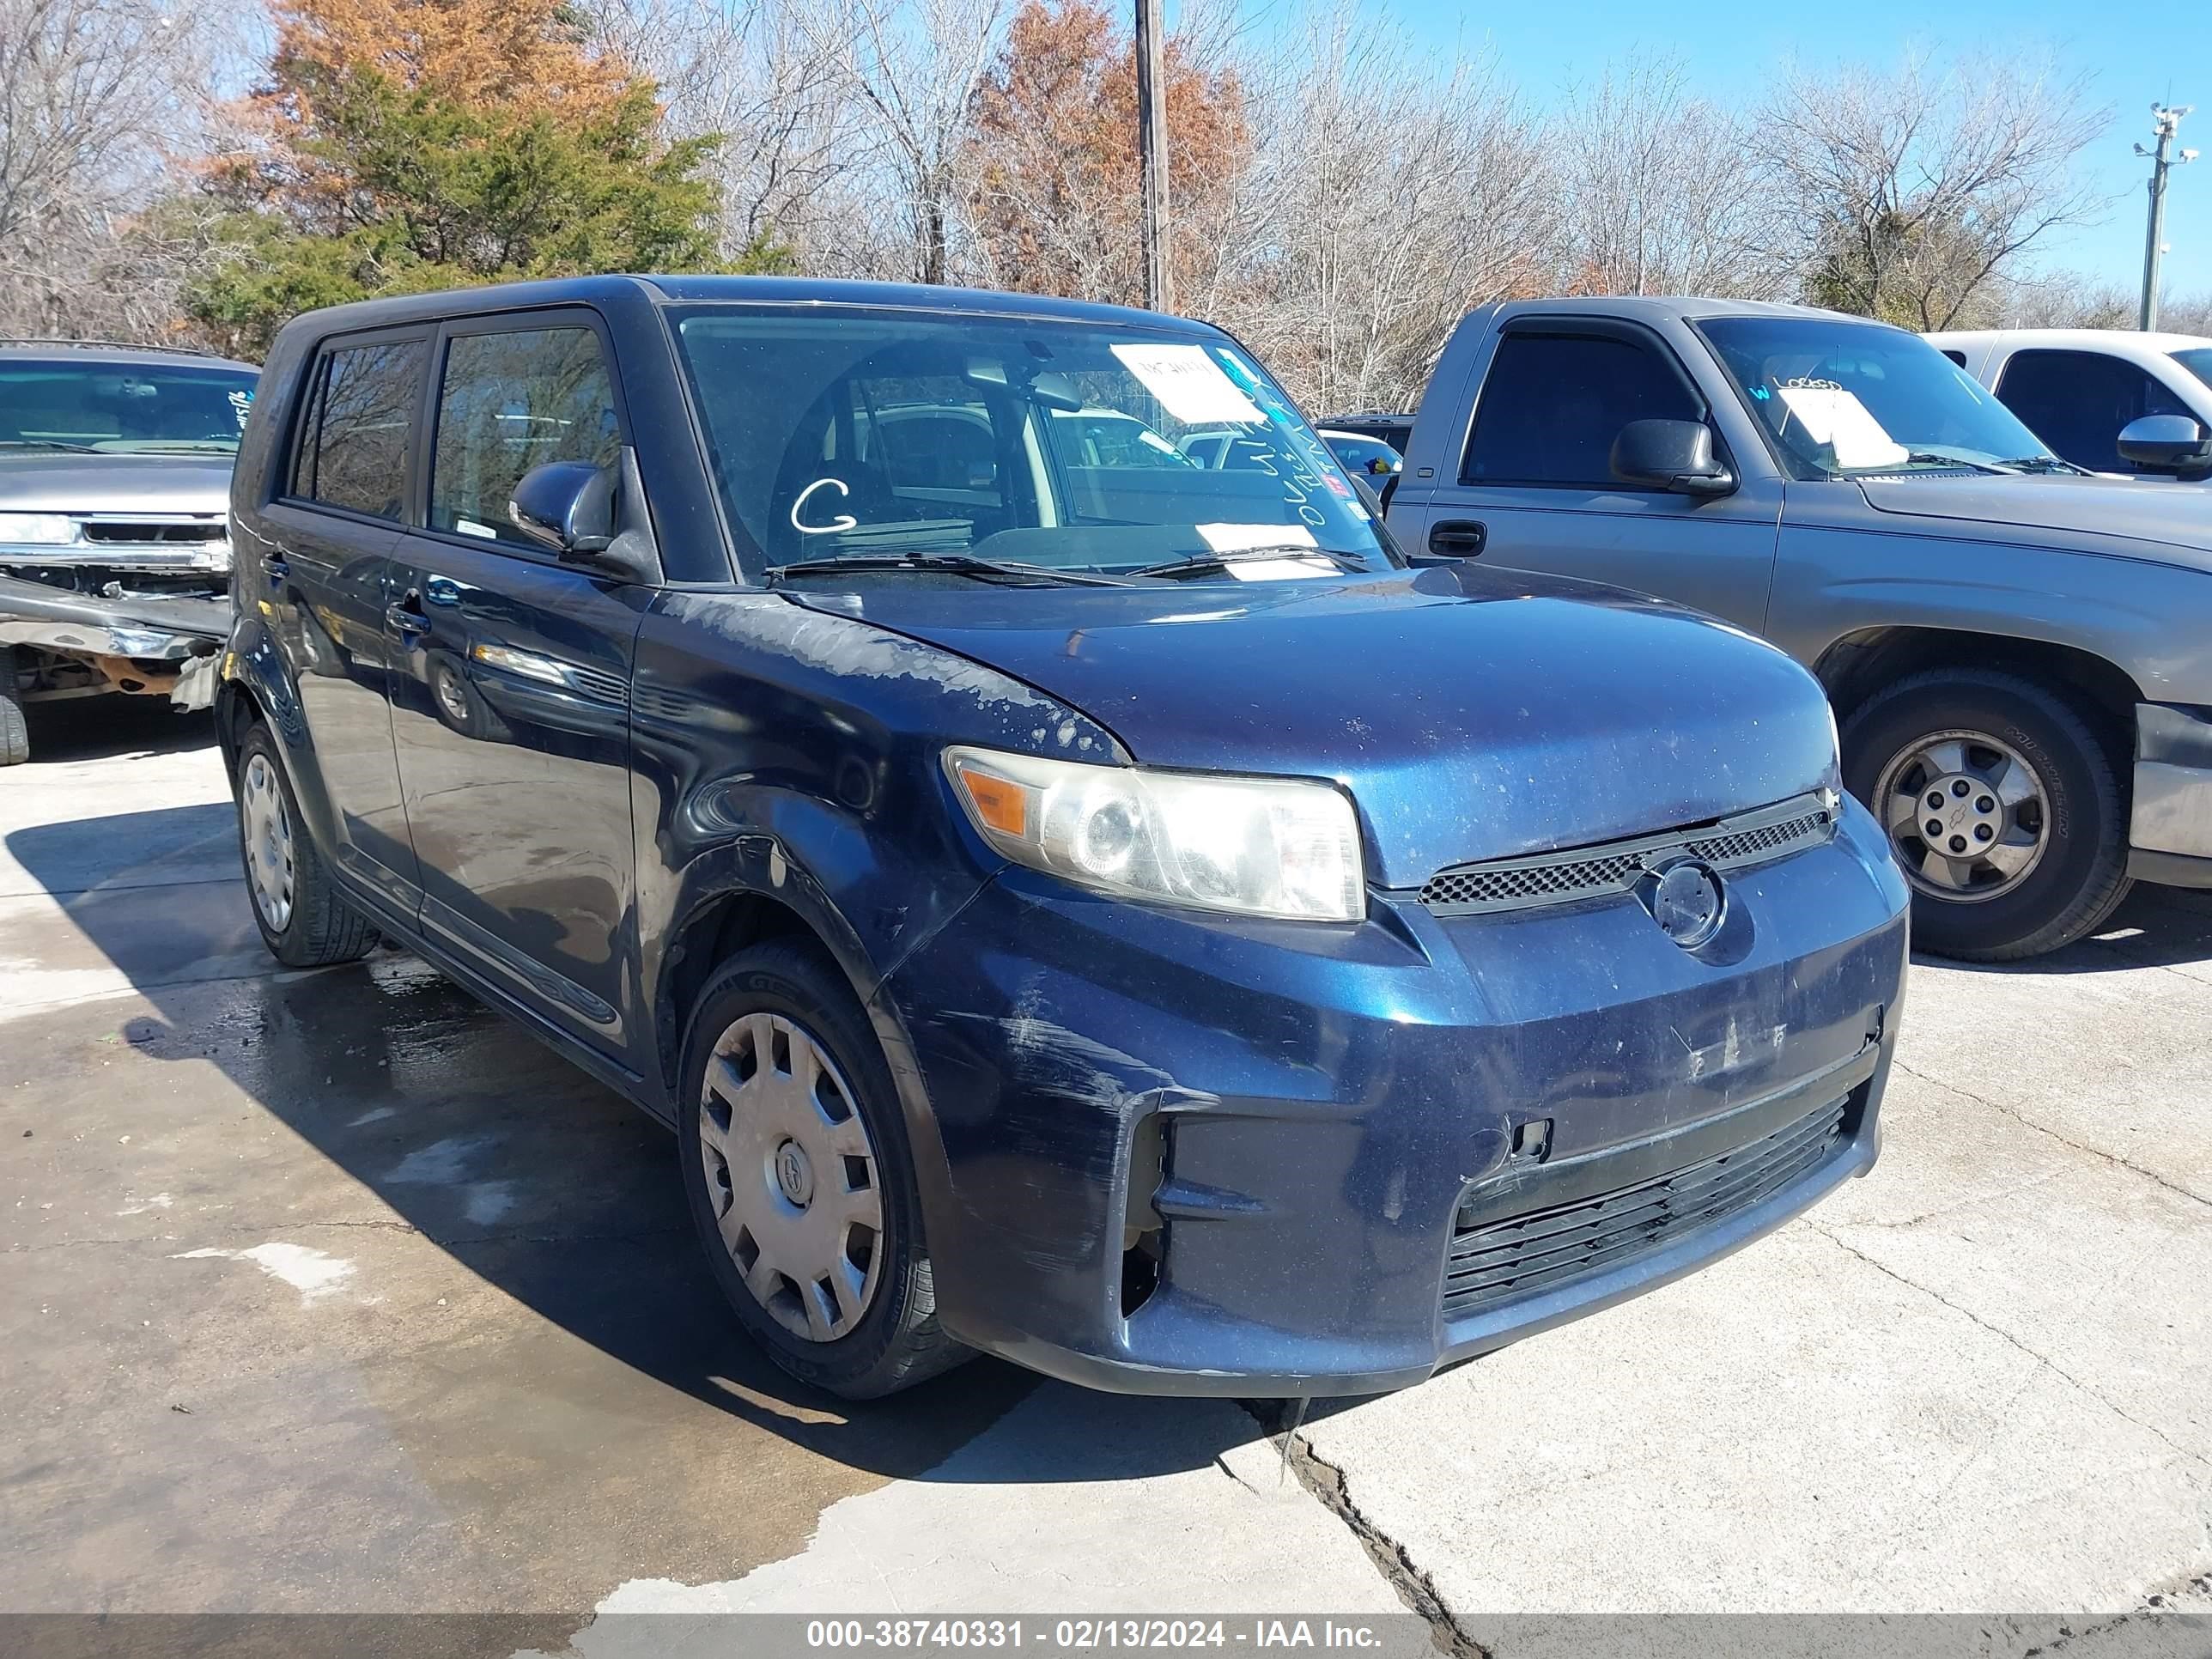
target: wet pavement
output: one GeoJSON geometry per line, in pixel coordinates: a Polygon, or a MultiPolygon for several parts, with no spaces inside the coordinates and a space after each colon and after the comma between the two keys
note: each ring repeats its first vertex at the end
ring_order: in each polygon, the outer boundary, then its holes
{"type": "MultiPolygon", "coordinates": [[[[1413,1601],[1504,1656],[1555,1650],[1560,1632],[1494,1625],[1503,1612],[1905,1609],[2129,1615],[2160,1601],[2212,1607],[2212,898],[2141,890],[2101,938],[2044,963],[1996,972],[1916,963],[1881,1165],[1800,1221],[1692,1279],[1391,1397],[1316,1411],[1286,1481],[1253,1418],[1232,1403],[1091,1396],[981,1360],[889,1402],[854,1407],[787,1382],[735,1334],[694,1251],[665,1132],[400,952],[310,975],[280,972],[260,949],[237,871],[230,804],[204,722],[98,702],[69,712],[32,766],[0,775],[0,1610],[513,1611],[500,1641],[562,1653],[593,1611],[1383,1611],[1413,1601]]],[[[2151,1652],[2131,1621],[2109,1650],[2151,1652]]]]}

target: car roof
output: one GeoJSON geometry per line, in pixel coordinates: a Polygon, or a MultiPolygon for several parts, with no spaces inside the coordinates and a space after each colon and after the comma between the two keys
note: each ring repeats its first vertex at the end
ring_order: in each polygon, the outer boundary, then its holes
{"type": "Polygon", "coordinates": [[[940,286],[775,276],[617,275],[491,285],[366,301],[307,313],[317,335],[509,310],[641,299],[653,303],[799,304],[836,305],[957,314],[990,314],[1139,326],[1218,338],[1221,331],[1208,324],[1141,309],[1030,295],[940,286]]]}
{"type": "Polygon", "coordinates": [[[1609,317],[1646,323],[1675,318],[1694,320],[1725,317],[1791,317],[1888,327],[1877,320],[1814,307],[1780,302],[1695,296],[1564,296],[1504,301],[1498,307],[1500,316],[1570,313],[1585,317],[1609,317]]]}
{"type": "Polygon", "coordinates": [[[216,368],[258,374],[257,365],[190,349],[60,339],[0,339],[0,360],[34,360],[127,365],[178,365],[216,368]]]}
{"type": "Polygon", "coordinates": [[[2081,348],[2100,348],[2118,355],[2132,355],[2136,349],[2162,355],[2176,350],[2212,346],[2212,338],[2179,333],[2110,329],[2074,328],[2023,328],[1941,331],[1926,336],[1931,342],[1960,345],[1996,343],[2081,348]]]}

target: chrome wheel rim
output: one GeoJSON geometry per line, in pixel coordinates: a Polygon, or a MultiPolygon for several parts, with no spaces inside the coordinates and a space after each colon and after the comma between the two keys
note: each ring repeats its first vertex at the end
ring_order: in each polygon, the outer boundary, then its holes
{"type": "Polygon", "coordinates": [[[883,1252],[884,1216],[876,1155],[849,1087],[823,1047],[797,1022],[759,1012],[742,1017],[723,1030],[707,1063],[698,1117],[705,1192],[723,1246],[756,1302],[787,1330],[808,1342],[826,1343],[848,1334],[866,1313],[877,1290],[883,1252]]]}
{"type": "Polygon", "coordinates": [[[295,876],[293,836],[278,780],[266,757],[256,753],[248,759],[242,781],[240,799],[241,832],[250,887],[258,912],[270,931],[281,933],[288,925],[293,910],[295,876]]]}
{"type": "Polygon", "coordinates": [[[1950,902],[1982,902],[2013,891],[2033,872],[2048,848],[2050,823],[2046,787],[2040,775],[2017,750],[1987,732],[1954,728],[1922,737],[1893,757],[1881,774],[1874,794],[1899,865],[1913,889],[1950,902]]]}

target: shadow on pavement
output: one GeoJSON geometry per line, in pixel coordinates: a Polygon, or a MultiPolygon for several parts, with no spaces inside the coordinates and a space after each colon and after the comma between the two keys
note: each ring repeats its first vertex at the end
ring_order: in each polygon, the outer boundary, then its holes
{"type": "Polygon", "coordinates": [[[131,755],[170,753],[213,745],[216,737],[210,711],[178,712],[162,697],[116,695],[33,703],[27,709],[31,744],[30,767],[131,755]]]}
{"type": "Polygon", "coordinates": [[[1915,951],[1914,961],[1951,969],[1982,973],[2036,975],[2112,971],[2122,967],[2173,967],[2200,963],[2212,967],[2212,893],[2138,884],[2112,916],[2093,935],[2051,955],[2021,962],[1986,963],[1960,963],[1915,951]]]}
{"type": "MultiPolygon", "coordinates": [[[[213,1064],[253,1102],[380,1198],[420,1236],[531,1311],[635,1370],[829,1460],[890,1478],[920,1477],[1040,1386],[1040,1378],[985,1358],[888,1401],[853,1404],[804,1387],[781,1373],[737,1329],[708,1275],[682,1202],[673,1143],[665,1129],[410,955],[386,947],[364,963],[307,973],[283,973],[261,953],[236,864],[232,807],[211,803],[40,825],[9,833],[5,848],[159,1012],[126,1022],[122,1038],[145,1056],[213,1064]]],[[[963,1479],[1116,1480],[1201,1467],[1252,1433],[1242,1414],[1164,1400],[1124,1401],[1129,1431],[1101,1445],[1073,1434],[1011,1464],[974,1461],[963,1479]]],[[[596,1400],[572,1377],[532,1375],[528,1383],[588,1413],[624,1411],[618,1387],[596,1400]]]]}

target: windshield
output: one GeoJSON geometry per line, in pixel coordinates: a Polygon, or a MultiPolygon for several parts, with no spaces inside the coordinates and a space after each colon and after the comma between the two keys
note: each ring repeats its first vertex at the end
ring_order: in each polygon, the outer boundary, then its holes
{"type": "Polygon", "coordinates": [[[119,362],[64,357],[27,360],[12,357],[0,362],[0,447],[111,452],[235,452],[249,412],[258,377],[249,370],[203,364],[119,362]]]}
{"type": "Polygon", "coordinates": [[[2212,387],[2212,347],[2200,347],[2178,350],[2172,354],[2174,359],[2209,387],[2212,387]]]}
{"type": "Polygon", "coordinates": [[[2055,459],[2035,435],[1964,371],[1919,337],[1886,326],[1813,317],[1709,319],[1696,325],[1770,436],[1778,456],[1793,476],[1803,478],[1920,471],[1948,465],[2011,464],[2055,459]]]}
{"type": "Polygon", "coordinates": [[[748,574],[805,562],[808,580],[838,581],[849,573],[818,568],[826,560],[992,561],[1025,568],[1115,574],[1177,564],[1179,575],[1309,577],[1395,563],[1342,469],[1273,382],[1236,347],[1214,337],[1077,322],[818,307],[702,307],[682,311],[676,331],[710,446],[712,467],[748,574]]]}

